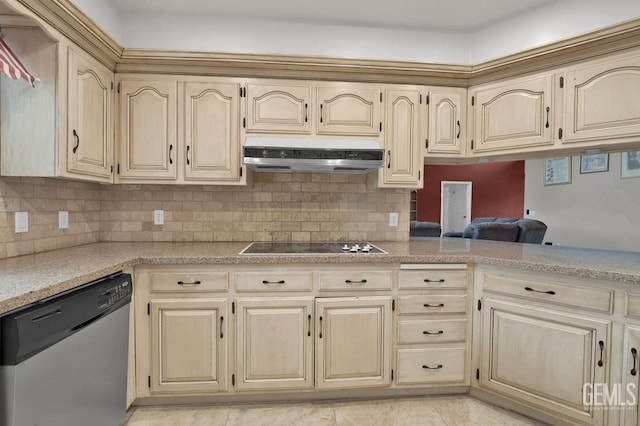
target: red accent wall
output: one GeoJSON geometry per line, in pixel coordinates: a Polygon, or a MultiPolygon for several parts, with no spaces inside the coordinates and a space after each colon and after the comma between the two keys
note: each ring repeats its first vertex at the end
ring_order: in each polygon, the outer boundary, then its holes
{"type": "Polygon", "coordinates": [[[424,165],[424,189],[417,191],[417,220],[422,221],[440,222],[441,193],[441,181],[472,181],[472,219],[476,217],[522,217],[524,208],[525,161],[516,161],[514,162],[502,162],[467,165],[424,165]]]}

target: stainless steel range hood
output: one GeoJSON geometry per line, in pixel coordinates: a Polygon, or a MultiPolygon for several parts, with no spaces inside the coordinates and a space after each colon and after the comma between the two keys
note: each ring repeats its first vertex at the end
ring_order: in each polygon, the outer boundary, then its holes
{"type": "Polygon", "coordinates": [[[250,169],[257,172],[297,172],[365,174],[375,171],[384,164],[384,150],[380,148],[378,141],[374,139],[334,139],[300,138],[247,137],[243,150],[243,163],[250,169]]]}

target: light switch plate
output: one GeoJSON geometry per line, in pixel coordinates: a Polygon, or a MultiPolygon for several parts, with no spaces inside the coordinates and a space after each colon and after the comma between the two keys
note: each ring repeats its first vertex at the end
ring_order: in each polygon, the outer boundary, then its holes
{"type": "Polygon", "coordinates": [[[59,211],[59,229],[68,229],[69,225],[69,215],[68,211],[59,211]]]}
{"type": "Polygon", "coordinates": [[[162,210],[154,210],[154,224],[157,225],[163,225],[164,223],[164,211],[162,210]]]}
{"type": "Polygon", "coordinates": [[[28,232],[28,212],[15,212],[15,233],[24,233],[28,232]]]}
{"type": "Polygon", "coordinates": [[[389,226],[392,227],[397,227],[398,225],[398,214],[397,212],[393,212],[389,214],[389,226]]]}

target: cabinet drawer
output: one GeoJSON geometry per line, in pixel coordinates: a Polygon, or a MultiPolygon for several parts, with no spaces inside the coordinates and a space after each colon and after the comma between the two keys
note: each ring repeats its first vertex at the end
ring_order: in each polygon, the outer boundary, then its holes
{"type": "Polygon", "coordinates": [[[640,294],[626,293],[626,304],[625,315],[632,317],[640,318],[640,294]]]}
{"type": "Polygon", "coordinates": [[[399,275],[398,288],[403,289],[421,289],[444,288],[467,288],[467,274],[466,270],[439,270],[400,270],[399,275]]]}
{"type": "Polygon", "coordinates": [[[399,296],[399,314],[430,314],[453,313],[466,313],[467,295],[416,295],[414,296],[399,296]]]}
{"type": "Polygon", "coordinates": [[[183,272],[175,272],[165,273],[157,272],[151,274],[151,292],[179,292],[183,291],[194,292],[219,292],[228,290],[229,272],[197,272],[193,273],[187,271],[183,272]]]}
{"type": "Polygon", "coordinates": [[[351,291],[356,290],[389,290],[392,286],[392,271],[377,271],[346,270],[337,272],[331,271],[323,271],[319,272],[320,290],[329,290],[334,291],[347,290],[351,291]]]}
{"type": "Polygon", "coordinates": [[[599,289],[548,281],[538,281],[507,276],[485,273],[484,286],[484,291],[499,293],[562,305],[572,306],[583,309],[602,312],[610,312],[612,306],[613,290],[599,289]]]}
{"type": "Polygon", "coordinates": [[[246,272],[237,272],[235,284],[238,292],[266,292],[289,291],[311,291],[313,286],[312,271],[288,272],[264,271],[248,271],[246,272]]]}
{"type": "Polygon", "coordinates": [[[461,342],[465,340],[466,330],[466,320],[461,319],[457,320],[404,320],[398,321],[398,344],[432,343],[455,342],[461,342]]]}
{"type": "Polygon", "coordinates": [[[398,368],[397,384],[403,384],[426,383],[460,383],[464,381],[465,377],[465,352],[464,348],[445,348],[441,349],[402,349],[398,350],[398,368]]]}

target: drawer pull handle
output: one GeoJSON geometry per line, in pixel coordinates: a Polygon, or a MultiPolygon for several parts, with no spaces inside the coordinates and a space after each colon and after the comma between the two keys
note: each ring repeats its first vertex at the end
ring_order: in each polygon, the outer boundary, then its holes
{"type": "Polygon", "coordinates": [[[364,279],[357,281],[353,281],[348,279],[344,281],[346,282],[344,283],[351,284],[363,284],[368,282],[366,281],[368,280],[364,279]]]}
{"type": "Polygon", "coordinates": [[[431,367],[427,365],[423,365],[422,368],[424,369],[435,370],[443,368],[443,365],[441,364],[436,365],[438,366],[432,367],[431,367]]]}
{"type": "Polygon", "coordinates": [[[440,335],[444,334],[444,331],[442,330],[440,330],[436,332],[425,331],[421,332],[425,335],[440,335]]]}
{"type": "Polygon", "coordinates": [[[636,348],[632,348],[631,351],[631,353],[633,357],[633,367],[630,373],[632,376],[636,376],[637,375],[636,364],[637,356],[637,352],[636,348]]]}
{"type": "Polygon", "coordinates": [[[224,336],[223,335],[223,324],[224,318],[222,315],[220,318],[220,338],[221,340],[224,336]]]}
{"type": "Polygon", "coordinates": [[[285,280],[273,281],[263,280],[262,283],[266,285],[280,285],[285,284],[285,280]]]}
{"type": "Polygon", "coordinates": [[[604,365],[603,358],[604,347],[604,343],[601,339],[598,343],[600,350],[600,359],[597,364],[600,368],[601,367],[604,365]]]}
{"type": "Polygon", "coordinates": [[[189,282],[178,281],[177,284],[180,285],[200,285],[202,281],[198,280],[197,281],[189,282]]]}
{"type": "Polygon", "coordinates": [[[427,283],[435,282],[438,283],[444,283],[445,281],[445,279],[433,280],[426,278],[428,279],[424,279],[424,282],[427,283]]]}
{"type": "Polygon", "coordinates": [[[319,338],[322,338],[323,336],[322,324],[323,318],[321,315],[319,318],[319,338]]]}
{"type": "Polygon", "coordinates": [[[308,314],[308,334],[306,335],[311,336],[311,316],[312,315],[308,314]]]}
{"type": "Polygon", "coordinates": [[[548,290],[550,291],[544,291],[536,290],[530,287],[525,287],[524,289],[527,291],[539,293],[553,295],[557,294],[556,293],[555,291],[548,290]]]}
{"type": "Polygon", "coordinates": [[[444,307],[444,305],[443,303],[435,304],[429,304],[427,303],[422,305],[426,308],[437,308],[444,307]]]}

